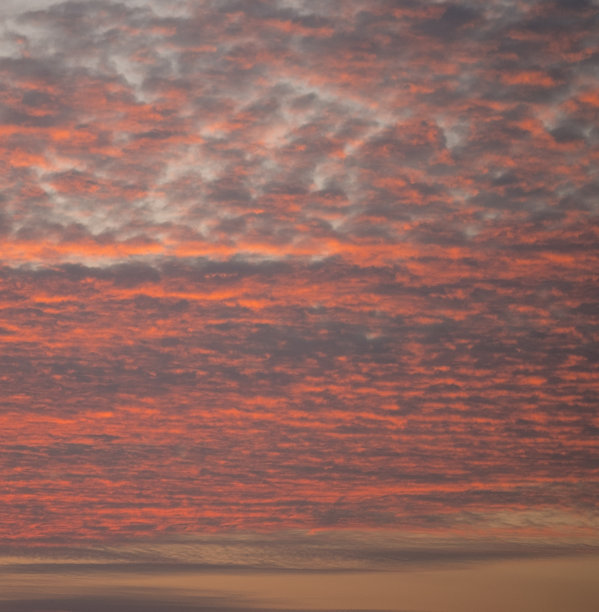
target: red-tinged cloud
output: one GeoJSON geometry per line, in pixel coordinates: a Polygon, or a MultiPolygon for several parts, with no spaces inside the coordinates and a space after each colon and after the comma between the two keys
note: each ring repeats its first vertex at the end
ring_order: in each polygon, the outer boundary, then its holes
{"type": "Polygon", "coordinates": [[[156,2],[42,2],[6,14],[0,56],[0,345],[2,504],[1,537],[14,541],[118,538],[207,531],[340,528],[510,532],[532,537],[596,537],[598,483],[597,252],[597,6],[591,2],[423,3],[351,0],[341,6],[306,1],[233,1],[181,3],[170,15],[156,2]]]}

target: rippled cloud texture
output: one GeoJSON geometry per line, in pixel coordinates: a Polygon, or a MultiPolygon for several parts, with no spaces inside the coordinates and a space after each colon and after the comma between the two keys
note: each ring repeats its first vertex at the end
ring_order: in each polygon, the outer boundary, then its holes
{"type": "Polygon", "coordinates": [[[599,7],[595,1],[416,2],[409,0],[247,0],[40,2],[6,3],[0,11],[0,454],[4,486],[0,491],[0,538],[11,547],[153,539],[215,532],[360,531],[340,567],[355,555],[374,561],[367,533],[430,533],[435,537],[504,538],[512,555],[564,547],[571,551],[598,544],[598,381],[599,7]]]}

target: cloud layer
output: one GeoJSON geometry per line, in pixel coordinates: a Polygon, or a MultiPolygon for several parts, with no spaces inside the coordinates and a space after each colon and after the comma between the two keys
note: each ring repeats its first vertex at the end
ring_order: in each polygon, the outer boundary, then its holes
{"type": "Polygon", "coordinates": [[[598,478],[597,289],[598,252],[597,5],[593,2],[431,2],[351,0],[341,3],[227,0],[175,3],[170,11],[154,2],[37,2],[4,15],[0,52],[0,351],[2,492],[0,536],[8,541],[65,541],[232,529],[389,528],[596,538],[598,478]]]}

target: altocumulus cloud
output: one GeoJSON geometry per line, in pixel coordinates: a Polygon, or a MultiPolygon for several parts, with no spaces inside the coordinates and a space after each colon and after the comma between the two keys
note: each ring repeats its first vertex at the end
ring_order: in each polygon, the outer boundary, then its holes
{"type": "Polygon", "coordinates": [[[295,561],[273,540],[233,545],[237,562],[206,544],[142,547],[156,564],[169,549],[176,563],[245,568],[376,567],[422,559],[472,559],[579,551],[597,539],[597,163],[597,5],[593,2],[409,2],[213,1],[164,3],[138,2],[29,2],[4,4],[0,48],[0,313],[1,455],[3,475],[1,536],[12,545],[34,546],[159,540],[222,531],[285,533],[290,529],[373,530],[371,545],[292,539],[295,561]],[[376,532],[398,530],[458,538],[449,548],[378,544],[376,532]],[[498,548],[487,543],[499,534],[506,539],[498,548]]]}

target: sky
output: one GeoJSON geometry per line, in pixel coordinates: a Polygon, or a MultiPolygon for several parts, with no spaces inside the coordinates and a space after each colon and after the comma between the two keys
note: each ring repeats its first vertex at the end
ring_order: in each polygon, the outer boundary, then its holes
{"type": "Polygon", "coordinates": [[[595,0],[426,0],[98,0],[90,1],[4,0],[0,15],[0,610],[10,612],[328,610],[592,612],[599,603],[599,409],[599,3],[595,0]]]}

